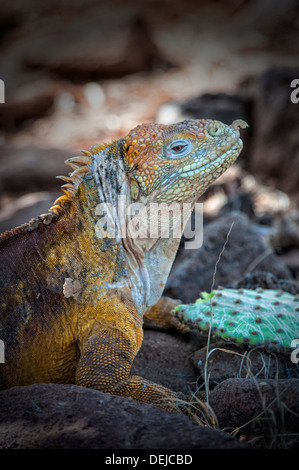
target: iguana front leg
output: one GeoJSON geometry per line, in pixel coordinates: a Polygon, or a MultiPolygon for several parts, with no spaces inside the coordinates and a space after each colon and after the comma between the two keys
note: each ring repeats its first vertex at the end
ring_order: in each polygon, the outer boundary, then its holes
{"type": "Polygon", "coordinates": [[[165,387],[135,375],[130,375],[132,364],[135,356],[135,352],[131,343],[122,332],[116,329],[103,329],[90,337],[84,349],[76,370],[76,384],[86,387],[109,393],[126,397],[130,397],[136,400],[159,406],[169,411],[177,411],[175,405],[178,395],[165,387]]]}
{"type": "Polygon", "coordinates": [[[183,303],[179,300],[172,299],[167,297],[162,297],[154,306],[149,308],[146,312],[144,316],[144,327],[150,329],[160,330],[165,331],[170,331],[179,333],[184,334],[188,332],[189,328],[181,322],[178,319],[173,313],[174,308],[183,303]]]}

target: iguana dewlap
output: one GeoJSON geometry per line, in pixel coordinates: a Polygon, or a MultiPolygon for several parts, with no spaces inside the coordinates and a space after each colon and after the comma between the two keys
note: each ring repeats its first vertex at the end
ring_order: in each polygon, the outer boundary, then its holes
{"type": "MultiPolygon", "coordinates": [[[[180,329],[179,322],[170,314],[175,302],[160,298],[179,244],[179,237],[153,237],[142,231],[142,237],[136,237],[128,211],[133,202],[143,208],[141,224],[147,215],[151,204],[189,203],[193,206],[198,198],[237,158],[242,148],[238,128],[247,126],[243,121],[236,121],[230,126],[214,120],[186,120],[173,125],[143,124],[132,130],[124,139],[93,147],[82,155],[65,161],[75,170],[67,177],[60,177],[67,182],[62,188],[65,194],[56,201],[48,213],[2,235],[0,239],[1,272],[0,277],[0,338],[5,344],[5,364],[0,364],[0,388],[43,382],[72,383],[162,406],[171,409],[170,401],[177,395],[163,386],[130,374],[133,360],[142,343],[144,317],[153,324],[180,329]]],[[[172,226],[182,234],[185,222],[174,214],[172,226]]],[[[157,217],[152,220],[153,229],[163,225],[163,218],[157,217]]]]}

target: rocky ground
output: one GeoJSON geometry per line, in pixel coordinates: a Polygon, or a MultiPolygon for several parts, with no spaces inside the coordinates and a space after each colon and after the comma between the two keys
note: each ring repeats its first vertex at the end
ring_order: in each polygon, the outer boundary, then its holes
{"type": "MultiPolygon", "coordinates": [[[[277,2],[277,8],[269,8],[268,1],[172,2],[171,15],[168,2],[149,2],[142,10],[135,1],[116,3],[115,10],[103,2],[63,2],[59,8],[54,0],[37,4],[31,0],[0,5],[0,69],[5,85],[6,104],[0,104],[0,233],[47,211],[61,191],[55,175],[66,174],[65,159],[98,142],[124,136],[129,129],[144,121],[174,122],[186,118],[211,117],[229,123],[240,117],[249,123],[249,129],[244,132],[244,149],[238,162],[217,181],[200,200],[204,203],[203,246],[197,250],[185,250],[183,238],[164,293],[188,303],[197,299],[200,292],[210,290],[217,260],[230,232],[228,242],[217,266],[215,286],[279,288],[292,293],[299,293],[299,191],[299,106],[290,101],[291,81],[299,78],[298,57],[298,4],[293,1],[277,2]]],[[[14,388],[0,393],[0,448],[200,449],[205,448],[299,448],[299,368],[287,357],[281,358],[263,351],[240,349],[233,345],[213,341],[206,371],[207,338],[194,331],[184,337],[148,330],[134,364],[134,372],[186,394],[204,386],[205,374],[209,373],[209,405],[198,423],[180,414],[170,414],[152,406],[71,385],[41,384],[14,388]]]]}

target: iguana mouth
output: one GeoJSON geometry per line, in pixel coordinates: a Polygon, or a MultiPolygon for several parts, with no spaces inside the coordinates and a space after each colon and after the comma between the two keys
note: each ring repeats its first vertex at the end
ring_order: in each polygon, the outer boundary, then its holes
{"type": "Polygon", "coordinates": [[[239,127],[244,128],[249,125],[243,120],[236,120],[227,128],[233,130],[233,132],[230,131],[226,140],[228,145],[230,139],[233,139],[230,146],[223,152],[219,155],[215,155],[215,157],[207,156],[200,156],[200,152],[194,156],[194,162],[184,166],[178,170],[175,174],[171,176],[171,180],[176,177],[187,177],[191,178],[203,175],[205,176],[212,171],[214,171],[220,166],[226,162],[231,164],[239,155],[243,147],[243,143],[240,137],[239,127]]]}
{"type": "Polygon", "coordinates": [[[186,166],[180,169],[177,173],[181,177],[191,177],[196,176],[201,174],[205,175],[207,172],[210,173],[211,169],[215,170],[223,160],[223,163],[227,161],[231,163],[235,159],[237,158],[239,154],[243,147],[242,141],[239,137],[237,141],[228,149],[220,155],[213,160],[209,160],[202,165],[200,161],[196,163],[186,166]]]}

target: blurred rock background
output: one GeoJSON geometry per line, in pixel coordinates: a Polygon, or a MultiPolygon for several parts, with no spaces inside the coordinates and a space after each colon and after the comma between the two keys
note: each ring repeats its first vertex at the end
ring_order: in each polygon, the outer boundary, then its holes
{"type": "MultiPolygon", "coordinates": [[[[5,83],[5,103],[0,103],[0,233],[47,211],[60,193],[60,183],[54,176],[68,173],[64,160],[97,143],[125,136],[130,129],[142,122],[151,121],[170,123],[186,118],[216,118],[229,124],[240,117],[249,123],[249,129],[243,131],[244,149],[238,161],[200,199],[204,204],[203,246],[197,250],[183,250],[183,239],[164,293],[187,302],[193,302],[202,290],[210,290],[214,278],[214,286],[279,288],[294,293],[299,292],[299,105],[291,102],[291,81],[299,78],[299,0],[142,0],[111,1],[81,0],[14,0],[0,3],[0,78],[5,83]]],[[[238,439],[207,427],[194,429],[187,418],[179,415],[167,418],[164,411],[126,399],[103,394],[73,386],[40,384],[2,392],[2,424],[0,448],[37,448],[41,447],[86,448],[239,448],[247,444],[259,447],[298,447],[298,378],[298,367],[283,360],[260,357],[260,351],[251,353],[253,375],[261,380],[271,408],[261,403],[260,393],[238,356],[224,353],[222,348],[208,363],[212,404],[220,425],[238,439]]],[[[146,331],[143,345],[134,362],[134,372],[183,393],[203,384],[205,377],[206,339],[194,334],[189,341],[160,332],[146,331]]]]}

